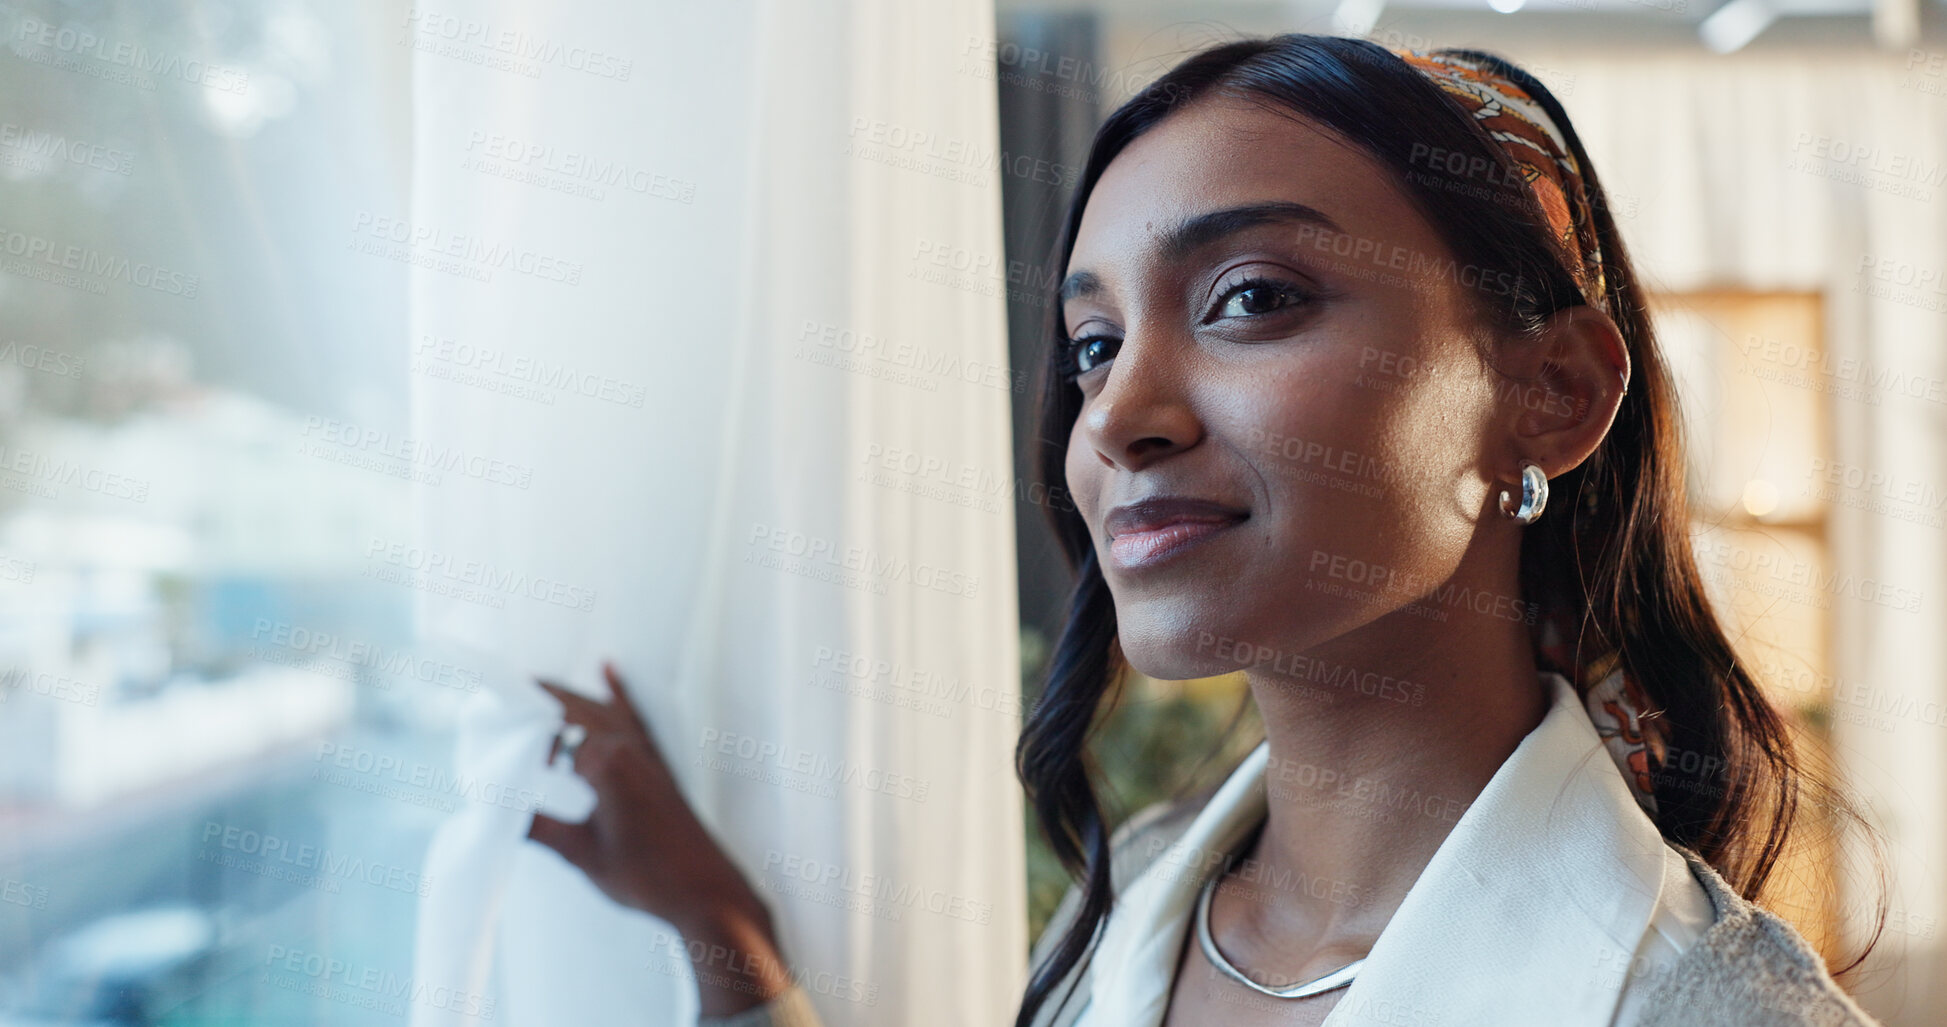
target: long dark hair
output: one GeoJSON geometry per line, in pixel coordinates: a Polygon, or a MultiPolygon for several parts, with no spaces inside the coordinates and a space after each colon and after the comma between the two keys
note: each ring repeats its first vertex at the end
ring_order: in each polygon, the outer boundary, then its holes
{"type": "MultiPolygon", "coordinates": [[[[1597,176],[1562,106],[1538,80],[1499,58],[1470,51],[1449,51],[1487,64],[1534,97],[1560,130],[1583,174],[1605,270],[1607,307],[1629,350],[1633,378],[1609,433],[1587,461],[1550,484],[1569,509],[1523,531],[1520,578],[1526,598],[1573,614],[1577,663],[1614,651],[1667,723],[1672,759],[1654,781],[1659,832],[1712,864],[1746,899],[1756,899],[1780,857],[1805,797],[1864,828],[1855,808],[1797,755],[1786,719],[1768,700],[1719,627],[1691,549],[1683,439],[1675,385],[1655,343],[1647,307],[1597,176]]],[[[1105,168],[1130,142],[1194,100],[1221,95],[1310,119],[1358,145],[1389,169],[1463,266],[1505,270],[1521,285],[1498,295],[1480,289],[1484,315],[1508,337],[1533,337],[1552,313],[1584,302],[1542,213],[1506,153],[1459,105],[1394,53],[1363,39],[1288,34],[1226,43],[1192,55],[1108,116],[1095,137],[1049,266],[1066,270],[1085,204],[1105,168]],[[1490,171],[1459,180],[1414,159],[1435,151],[1463,155],[1467,167],[1490,171]]],[[[1081,513],[1050,505],[1045,511],[1077,581],[1039,699],[1018,742],[1015,767],[1053,852],[1082,888],[1079,913],[1029,983],[1016,1024],[1028,1027],[1060,981],[1087,955],[1112,902],[1109,828],[1093,782],[1087,742],[1107,690],[1126,670],[1116,643],[1115,609],[1081,513]]],[[[1065,490],[1066,446],[1083,401],[1079,389],[1059,374],[1060,308],[1054,303],[1048,321],[1049,353],[1039,372],[1039,448],[1030,461],[1041,484],[1065,490]]]]}

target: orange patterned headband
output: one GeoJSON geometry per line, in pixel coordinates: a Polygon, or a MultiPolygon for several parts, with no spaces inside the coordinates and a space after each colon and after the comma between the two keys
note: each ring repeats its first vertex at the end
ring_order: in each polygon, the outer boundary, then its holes
{"type": "MultiPolygon", "coordinates": [[[[1530,94],[1477,59],[1453,53],[1394,52],[1453,98],[1510,154],[1523,179],[1543,210],[1587,304],[1607,313],[1606,288],[1601,254],[1581,169],[1552,119],[1530,94]]],[[[1469,173],[1464,155],[1416,151],[1415,158],[1427,160],[1432,169],[1457,174],[1469,173]]]]}

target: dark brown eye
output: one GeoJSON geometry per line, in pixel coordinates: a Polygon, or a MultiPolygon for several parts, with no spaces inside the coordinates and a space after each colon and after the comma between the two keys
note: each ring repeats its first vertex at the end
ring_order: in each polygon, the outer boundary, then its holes
{"type": "Polygon", "coordinates": [[[1262,280],[1242,282],[1224,295],[1217,313],[1218,317],[1239,317],[1269,313],[1304,302],[1306,297],[1296,289],[1276,283],[1262,280]]]}
{"type": "Polygon", "coordinates": [[[1105,336],[1088,336],[1068,339],[1065,344],[1069,354],[1070,375],[1078,375],[1084,373],[1112,358],[1120,340],[1105,336]]]}

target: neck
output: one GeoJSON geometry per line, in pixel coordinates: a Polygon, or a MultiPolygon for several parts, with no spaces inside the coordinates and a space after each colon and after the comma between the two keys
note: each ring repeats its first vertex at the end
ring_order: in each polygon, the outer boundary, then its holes
{"type": "Polygon", "coordinates": [[[1309,952],[1304,965],[1335,966],[1368,950],[1456,822],[1547,709],[1527,623],[1455,606],[1436,607],[1446,618],[1400,610],[1308,651],[1287,666],[1252,669],[1250,685],[1264,721],[1270,754],[1265,777],[1269,816],[1249,855],[1263,872],[1260,881],[1293,883],[1258,889],[1255,901],[1236,904],[1224,950],[1262,954],[1285,969],[1299,970],[1293,959],[1309,952]],[[1336,672],[1333,685],[1307,679],[1307,672],[1336,672]]]}

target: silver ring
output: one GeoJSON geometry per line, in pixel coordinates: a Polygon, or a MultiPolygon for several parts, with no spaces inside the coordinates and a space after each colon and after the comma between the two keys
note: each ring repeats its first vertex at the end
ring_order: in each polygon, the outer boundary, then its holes
{"type": "Polygon", "coordinates": [[[586,727],[578,723],[565,723],[557,732],[558,755],[571,763],[580,747],[586,741],[587,733],[586,727]]]}

